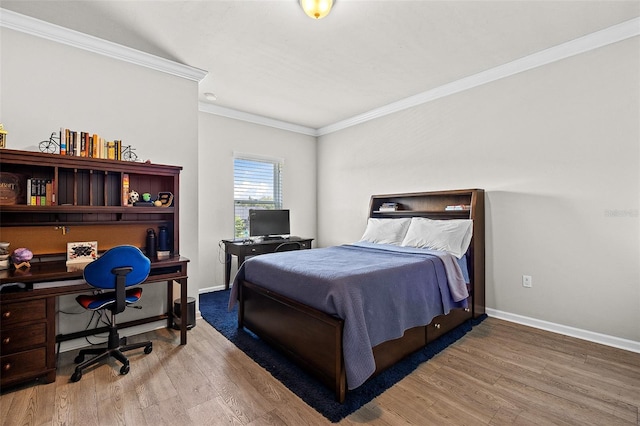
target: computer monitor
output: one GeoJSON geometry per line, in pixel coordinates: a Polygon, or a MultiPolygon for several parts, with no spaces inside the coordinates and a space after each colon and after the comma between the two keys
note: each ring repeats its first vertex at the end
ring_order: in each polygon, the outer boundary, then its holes
{"type": "Polygon", "coordinates": [[[251,237],[268,237],[290,235],[290,214],[289,210],[271,210],[249,209],[249,233],[251,237]]]}

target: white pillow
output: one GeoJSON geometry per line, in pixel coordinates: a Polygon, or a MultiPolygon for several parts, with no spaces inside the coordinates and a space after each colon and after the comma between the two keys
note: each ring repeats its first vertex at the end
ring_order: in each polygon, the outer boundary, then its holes
{"type": "Polygon", "coordinates": [[[469,246],[472,236],[473,226],[472,219],[433,220],[427,218],[413,217],[401,246],[406,246],[424,248],[449,252],[460,259],[466,252],[469,246]]]}
{"type": "Polygon", "coordinates": [[[387,219],[379,218],[369,218],[368,220],[366,229],[360,241],[365,241],[374,243],[400,245],[403,240],[411,222],[410,218],[387,219]]]}

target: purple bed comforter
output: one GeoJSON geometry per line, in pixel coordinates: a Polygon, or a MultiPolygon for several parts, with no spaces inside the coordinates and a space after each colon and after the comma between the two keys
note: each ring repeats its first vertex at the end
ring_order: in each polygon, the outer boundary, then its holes
{"type": "Polygon", "coordinates": [[[353,389],[365,382],[375,371],[375,363],[372,348],[382,342],[401,337],[408,328],[429,324],[435,316],[448,313],[452,308],[467,307],[466,286],[458,265],[441,252],[385,245],[356,243],[352,244],[318,249],[284,252],[257,256],[246,260],[236,275],[229,302],[229,308],[233,307],[237,299],[237,282],[244,279],[344,320],[343,341],[343,351],[348,388],[353,389]]]}

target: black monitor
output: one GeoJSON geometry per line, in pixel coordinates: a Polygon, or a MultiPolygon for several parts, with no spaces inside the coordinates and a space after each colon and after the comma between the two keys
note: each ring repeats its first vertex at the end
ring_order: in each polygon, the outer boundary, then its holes
{"type": "Polygon", "coordinates": [[[290,235],[290,217],[289,210],[269,210],[249,209],[249,235],[252,237],[256,236],[264,237],[290,235]]]}

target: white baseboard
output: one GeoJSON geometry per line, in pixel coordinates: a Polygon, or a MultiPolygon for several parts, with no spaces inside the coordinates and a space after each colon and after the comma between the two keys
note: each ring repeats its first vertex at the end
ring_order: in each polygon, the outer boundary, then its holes
{"type": "Polygon", "coordinates": [[[488,316],[540,329],[605,345],[637,353],[640,353],[640,342],[630,340],[563,325],[532,318],[488,308],[485,309],[488,316]]]}
{"type": "Polygon", "coordinates": [[[210,292],[223,290],[225,289],[223,285],[219,285],[221,286],[214,286],[205,288],[201,288],[198,290],[198,294],[208,293],[210,292]]]}

